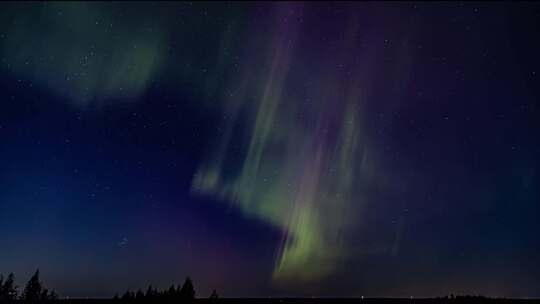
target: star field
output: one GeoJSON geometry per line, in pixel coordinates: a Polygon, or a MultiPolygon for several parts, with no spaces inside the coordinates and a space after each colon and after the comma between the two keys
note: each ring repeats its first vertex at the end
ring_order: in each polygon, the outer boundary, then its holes
{"type": "Polygon", "coordinates": [[[152,285],[164,288],[190,274],[201,297],[216,289],[223,296],[437,296],[451,293],[514,297],[540,297],[539,193],[539,40],[540,6],[534,3],[413,2],[387,3],[245,3],[149,2],[115,3],[68,2],[14,3],[0,4],[0,273],[18,273],[19,285],[39,267],[46,282],[66,297],[109,297],[120,291],[152,285]]]}

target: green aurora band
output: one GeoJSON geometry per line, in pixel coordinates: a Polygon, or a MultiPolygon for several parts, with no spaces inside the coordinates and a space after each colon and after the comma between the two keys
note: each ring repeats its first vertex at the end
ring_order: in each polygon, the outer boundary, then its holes
{"type": "Polygon", "coordinates": [[[355,251],[350,246],[353,228],[361,225],[359,217],[366,202],[361,182],[371,182],[376,162],[367,138],[362,131],[362,108],[370,62],[360,61],[354,70],[340,68],[342,62],[352,61],[358,55],[351,52],[353,43],[357,43],[358,29],[354,18],[349,18],[348,32],[343,33],[337,54],[320,56],[316,65],[301,57],[296,45],[303,30],[286,21],[302,18],[301,4],[288,4],[281,7],[275,15],[274,31],[268,39],[254,38],[253,49],[249,54],[258,54],[247,58],[239,76],[231,81],[225,115],[227,119],[222,135],[208,153],[207,161],[200,167],[193,180],[194,193],[216,196],[239,207],[245,214],[259,218],[285,232],[277,257],[273,277],[276,282],[306,282],[318,279],[333,272],[339,262],[355,251]],[[245,148],[245,156],[241,157],[238,174],[230,178],[226,156],[235,146],[240,133],[247,133],[248,143],[245,148]],[[235,125],[242,120],[244,129],[239,131],[235,125]]]}
{"type": "Polygon", "coordinates": [[[373,75],[381,70],[392,71],[392,78],[385,76],[390,98],[398,99],[408,66],[407,47],[398,47],[395,51],[404,54],[388,67],[375,47],[357,47],[365,40],[373,39],[373,33],[361,27],[358,14],[346,14],[334,42],[314,41],[319,37],[304,20],[302,3],[261,4],[250,8],[212,5],[214,14],[225,12],[226,27],[207,25],[208,35],[201,41],[197,30],[205,23],[201,16],[179,19],[174,12],[185,6],[191,9],[199,4],[181,3],[153,7],[151,3],[140,4],[144,9],[138,11],[135,3],[121,10],[114,10],[121,3],[72,3],[48,2],[41,5],[12,4],[0,13],[3,21],[2,48],[3,66],[12,73],[51,89],[74,105],[83,109],[106,103],[138,99],[158,76],[170,80],[175,88],[190,85],[203,92],[198,106],[223,114],[220,136],[208,150],[192,181],[193,194],[216,197],[239,208],[248,216],[253,216],[283,231],[283,239],[277,253],[273,277],[275,282],[307,282],[332,273],[349,257],[397,248],[389,239],[367,246],[357,239],[363,225],[368,225],[362,216],[370,200],[366,189],[375,184],[393,184],[381,166],[384,157],[365,129],[365,106],[372,97],[373,75]],[[251,16],[258,8],[260,16],[253,25],[238,16],[251,16]],[[238,142],[245,142],[236,158],[231,164],[228,154],[238,152],[238,142]],[[169,45],[178,45],[173,53],[169,45]],[[231,165],[238,169],[231,175],[231,165]]]}

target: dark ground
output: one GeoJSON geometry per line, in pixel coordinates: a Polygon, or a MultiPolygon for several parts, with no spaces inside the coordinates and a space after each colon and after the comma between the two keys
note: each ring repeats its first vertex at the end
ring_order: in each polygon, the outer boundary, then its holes
{"type": "MultiPolygon", "coordinates": [[[[540,303],[540,299],[494,299],[478,297],[464,297],[455,299],[445,298],[364,298],[365,299],[357,298],[231,298],[209,299],[198,299],[193,302],[195,304],[219,303],[226,304],[347,304],[351,303],[362,304],[382,304],[393,303],[414,304],[449,303],[514,303],[524,303],[529,304],[536,303],[540,303]]],[[[130,301],[106,299],[63,299],[46,303],[83,303],[87,304],[92,303],[105,303],[140,302],[149,303],[155,301],[134,300],[130,301]]],[[[171,302],[169,301],[161,301],[164,302],[171,302]]]]}

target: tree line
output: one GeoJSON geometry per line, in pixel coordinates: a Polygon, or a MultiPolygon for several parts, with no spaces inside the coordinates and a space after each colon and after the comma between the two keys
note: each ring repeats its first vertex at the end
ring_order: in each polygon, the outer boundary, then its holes
{"type": "MultiPolygon", "coordinates": [[[[126,291],[120,298],[118,295],[113,296],[115,300],[128,301],[149,301],[147,300],[156,301],[171,301],[188,303],[194,301],[196,294],[192,280],[188,276],[182,285],[175,286],[173,283],[168,289],[160,290],[153,288],[151,284],[144,293],[143,290],[139,289],[135,292],[130,290],[126,291]]],[[[215,289],[210,296],[211,299],[216,299],[219,297],[215,289]]]]}
{"type": "Polygon", "coordinates": [[[55,300],[59,297],[54,290],[50,291],[44,287],[39,277],[39,270],[37,270],[27,283],[22,293],[19,295],[18,291],[18,287],[15,283],[15,277],[13,273],[11,273],[5,278],[0,273],[0,302],[4,302],[17,300],[21,300],[29,302],[37,302],[55,300]]]}
{"type": "MultiPolygon", "coordinates": [[[[18,287],[15,283],[15,275],[11,273],[5,277],[0,273],[0,303],[20,300],[28,302],[40,302],[57,300],[58,296],[55,290],[50,291],[45,287],[40,279],[40,273],[38,269],[27,283],[21,294],[19,295],[18,287]]],[[[169,300],[188,303],[194,301],[196,294],[195,289],[191,278],[187,277],[182,285],[175,286],[174,284],[167,289],[159,290],[150,285],[145,292],[140,289],[135,292],[130,290],[126,291],[122,296],[115,295],[113,299],[121,301],[158,300],[169,300]]],[[[218,294],[214,289],[210,297],[212,299],[218,299],[218,294]]]]}

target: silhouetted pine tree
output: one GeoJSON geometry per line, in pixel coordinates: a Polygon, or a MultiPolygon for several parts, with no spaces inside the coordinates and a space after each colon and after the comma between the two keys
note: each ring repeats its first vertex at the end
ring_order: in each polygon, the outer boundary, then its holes
{"type": "Polygon", "coordinates": [[[32,277],[31,277],[26,286],[23,292],[22,296],[22,300],[33,302],[35,302],[41,300],[42,290],[42,285],[39,279],[39,271],[38,269],[32,277]]]}
{"type": "Polygon", "coordinates": [[[180,295],[183,300],[193,300],[195,297],[195,292],[194,287],[192,281],[189,277],[187,277],[180,291],[180,295]]]}
{"type": "Polygon", "coordinates": [[[4,277],[1,273],[0,275],[0,301],[4,300],[3,299],[3,298],[4,290],[3,292],[4,286],[4,277]]]}
{"type": "Polygon", "coordinates": [[[4,280],[2,275],[2,279],[0,282],[0,302],[11,301],[16,299],[17,297],[17,286],[15,286],[14,281],[14,274],[10,273],[6,279],[4,280]]]}

